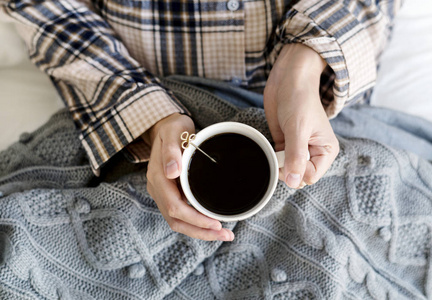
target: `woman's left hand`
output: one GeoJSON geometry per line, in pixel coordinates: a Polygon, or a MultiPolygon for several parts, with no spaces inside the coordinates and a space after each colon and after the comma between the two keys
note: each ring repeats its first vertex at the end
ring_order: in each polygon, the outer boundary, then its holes
{"type": "Polygon", "coordinates": [[[339,151],[339,144],[322,105],[319,94],[320,76],[326,65],[325,61],[312,49],[301,44],[287,44],[281,51],[270,73],[264,93],[264,107],[266,116],[275,145],[275,151],[285,150],[285,161],[283,170],[280,174],[280,178],[290,187],[299,188],[315,183],[323,176],[336,157],[339,151]],[[308,150],[310,154],[310,161],[307,160],[308,150]]]}

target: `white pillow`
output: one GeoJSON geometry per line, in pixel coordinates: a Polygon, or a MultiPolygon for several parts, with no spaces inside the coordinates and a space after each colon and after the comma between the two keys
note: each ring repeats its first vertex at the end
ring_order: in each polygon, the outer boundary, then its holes
{"type": "Polygon", "coordinates": [[[0,137],[0,151],[4,149],[17,140],[20,134],[25,131],[29,132],[33,131],[46,122],[52,114],[64,106],[59,98],[55,89],[47,76],[37,69],[29,60],[25,46],[11,24],[0,21],[0,39],[1,43],[0,52],[0,124],[1,131],[0,137]]]}
{"type": "Polygon", "coordinates": [[[371,104],[383,107],[391,108],[422,117],[432,122],[432,1],[426,0],[410,0],[405,2],[395,20],[395,24],[392,39],[382,56],[376,85],[371,98],[371,104]]]}
{"type": "Polygon", "coordinates": [[[16,65],[20,63],[25,59],[27,55],[25,50],[22,44],[23,43],[20,38],[17,34],[13,29],[13,25],[5,22],[0,22],[0,41],[2,41],[2,45],[0,48],[0,68],[16,65]]]}

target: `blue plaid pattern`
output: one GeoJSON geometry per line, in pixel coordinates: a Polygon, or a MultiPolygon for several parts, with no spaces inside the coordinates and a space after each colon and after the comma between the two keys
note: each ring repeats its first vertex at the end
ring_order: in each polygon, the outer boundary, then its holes
{"type": "Polygon", "coordinates": [[[328,67],[322,75],[321,86],[322,101],[329,117],[333,117],[347,104],[360,100],[373,85],[376,77],[377,60],[387,41],[392,24],[392,20],[400,5],[400,0],[378,1],[340,0],[187,0],[56,0],[0,0],[0,17],[13,20],[28,47],[31,60],[49,76],[71,113],[81,133],[80,137],[95,170],[128,145],[135,160],[148,159],[149,147],[133,147],[143,133],[161,119],[173,113],[189,113],[171,92],[162,86],[158,78],[173,74],[197,76],[227,81],[254,91],[262,92],[271,69],[282,46],[287,43],[302,43],[314,49],[327,61],[328,67]]]}

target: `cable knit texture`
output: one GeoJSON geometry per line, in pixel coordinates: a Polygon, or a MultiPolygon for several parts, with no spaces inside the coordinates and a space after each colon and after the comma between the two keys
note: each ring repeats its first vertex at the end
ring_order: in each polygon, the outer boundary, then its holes
{"type": "MultiPolygon", "coordinates": [[[[94,178],[70,117],[63,110],[37,131],[21,137],[20,141],[0,153],[0,251],[0,299],[341,299],[426,299],[432,297],[432,277],[430,257],[432,214],[432,168],[430,163],[404,151],[395,150],[367,139],[340,139],[341,152],[332,166],[318,183],[300,190],[291,189],[280,182],[271,201],[260,213],[242,222],[223,224],[234,231],[236,239],[229,243],[200,241],[172,232],[146,190],[145,165],[131,166],[119,156],[103,170],[104,178],[94,178]]],[[[171,89],[192,113],[198,127],[202,128],[216,122],[231,120],[246,123],[256,128],[270,139],[263,110],[257,108],[239,109],[207,92],[172,80],[165,80],[164,84],[171,89]]]]}

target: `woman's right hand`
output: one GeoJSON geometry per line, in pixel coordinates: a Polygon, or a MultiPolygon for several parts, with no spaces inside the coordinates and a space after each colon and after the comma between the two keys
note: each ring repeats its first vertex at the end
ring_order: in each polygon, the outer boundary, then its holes
{"type": "Polygon", "coordinates": [[[193,238],[209,241],[217,240],[224,241],[232,241],[235,235],[228,229],[223,228],[220,222],[214,219],[207,217],[188,205],[184,196],[180,191],[177,183],[177,179],[180,175],[182,167],[181,163],[182,153],[180,138],[182,132],[187,131],[191,134],[195,132],[194,124],[190,117],[176,113],[161,120],[152,127],[143,137],[147,142],[151,143],[152,147],[150,159],[147,172],[147,189],[149,193],[155,201],[160,211],[172,230],[184,234],[193,238]]]}

